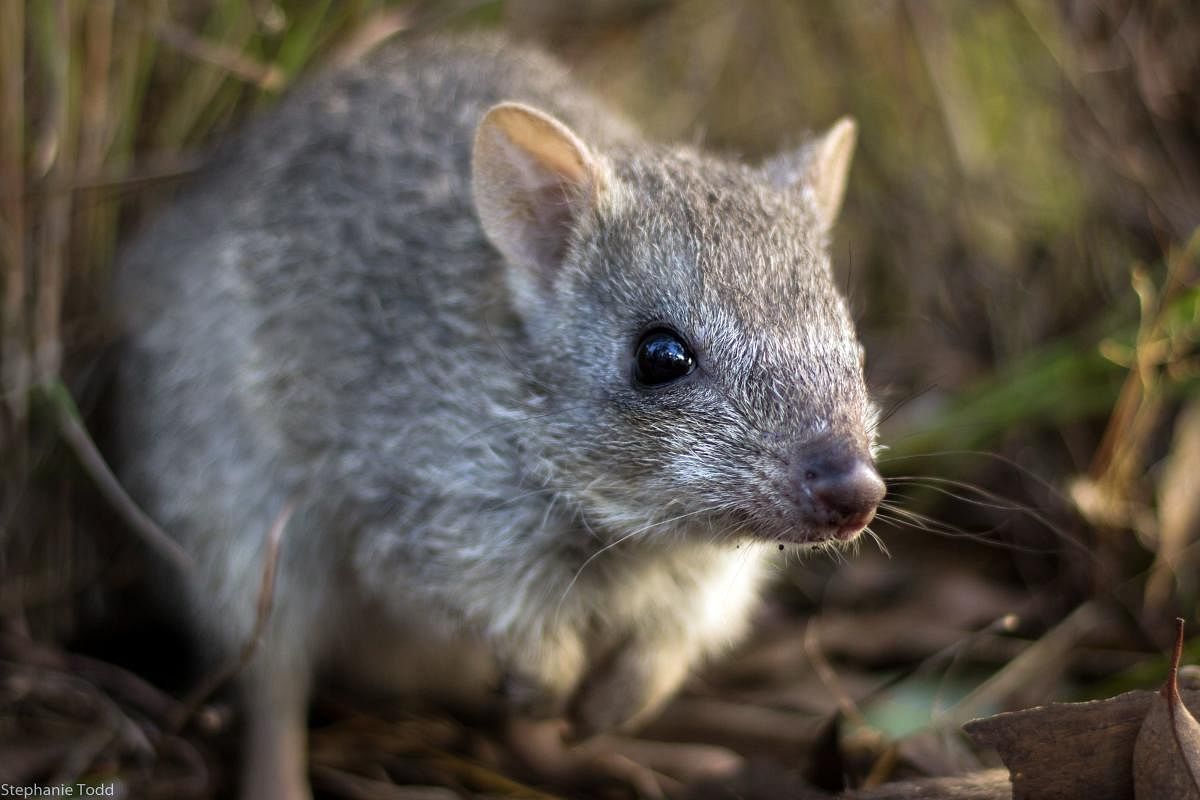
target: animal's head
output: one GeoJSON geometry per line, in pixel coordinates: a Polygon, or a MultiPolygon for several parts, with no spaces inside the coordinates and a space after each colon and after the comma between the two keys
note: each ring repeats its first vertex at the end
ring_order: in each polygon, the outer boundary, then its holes
{"type": "Polygon", "coordinates": [[[618,535],[644,529],[647,537],[680,530],[799,543],[852,539],[869,523],[885,491],[872,460],[875,411],[864,384],[861,346],[831,273],[827,240],[842,200],[857,129],[846,119],[800,149],[754,167],[704,157],[690,150],[642,146],[597,152],[557,119],[524,105],[503,104],[491,109],[479,126],[474,148],[473,181],[478,218],[506,262],[512,302],[526,329],[526,366],[547,407],[536,419],[554,483],[577,499],[593,526],[618,535]]]}

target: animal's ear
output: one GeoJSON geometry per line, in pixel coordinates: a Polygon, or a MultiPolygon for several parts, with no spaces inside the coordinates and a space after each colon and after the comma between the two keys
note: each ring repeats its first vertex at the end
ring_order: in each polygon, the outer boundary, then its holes
{"type": "Polygon", "coordinates": [[[502,103],[491,108],[481,121],[475,136],[472,169],[473,195],[478,216],[489,238],[513,268],[510,273],[518,293],[547,288],[564,259],[572,232],[584,213],[596,205],[607,180],[604,166],[569,128],[548,114],[519,103],[502,103]]]}
{"type": "Polygon", "coordinates": [[[842,205],[857,137],[857,124],[851,117],[843,117],[820,136],[793,152],[780,155],[768,161],[763,168],[770,180],[782,188],[797,186],[810,191],[814,208],[824,229],[832,229],[842,205]]]}

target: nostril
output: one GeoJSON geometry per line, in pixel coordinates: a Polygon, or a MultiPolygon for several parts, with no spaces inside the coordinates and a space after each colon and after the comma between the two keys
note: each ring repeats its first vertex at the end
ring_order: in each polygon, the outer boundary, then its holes
{"type": "Polygon", "coordinates": [[[812,484],[812,495],[817,503],[845,520],[873,514],[884,495],[885,489],[883,482],[872,466],[864,462],[858,462],[848,471],[838,474],[821,477],[812,484]]]}
{"type": "Polygon", "coordinates": [[[835,529],[838,538],[851,539],[869,524],[885,494],[885,486],[869,454],[851,440],[832,437],[804,443],[798,455],[792,459],[792,476],[799,500],[797,509],[808,524],[835,529]]]}

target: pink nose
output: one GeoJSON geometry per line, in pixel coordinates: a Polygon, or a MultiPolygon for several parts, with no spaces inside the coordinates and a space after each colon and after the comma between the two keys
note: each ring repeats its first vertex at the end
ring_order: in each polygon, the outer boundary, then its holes
{"type": "Polygon", "coordinates": [[[794,477],[800,496],[811,497],[813,521],[836,529],[839,538],[852,538],[870,523],[879,504],[885,496],[886,488],[869,456],[847,442],[831,439],[809,444],[804,448],[805,454],[799,461],[794,477]]]}

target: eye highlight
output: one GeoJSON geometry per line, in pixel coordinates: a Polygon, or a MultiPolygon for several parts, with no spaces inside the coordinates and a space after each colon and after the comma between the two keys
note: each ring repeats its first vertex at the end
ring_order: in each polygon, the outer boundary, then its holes
{"type": "Polygon", "coordinates": [[[635,381],[642,386],[655,387],[667,384],[689,375],[695,368],[696,362],[694,354],[683,339],[675,332],[667,328],[655,328],[643,335],[636,350],[634,370],[635,381]]]}

